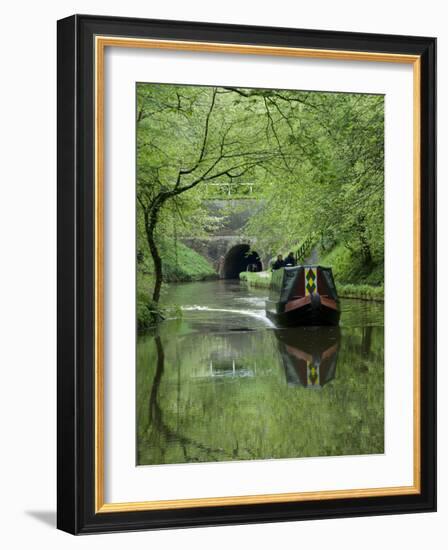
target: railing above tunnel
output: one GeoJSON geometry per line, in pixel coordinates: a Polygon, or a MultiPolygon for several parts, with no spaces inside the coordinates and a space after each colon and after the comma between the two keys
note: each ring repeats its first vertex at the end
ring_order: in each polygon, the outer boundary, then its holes
{"type": "Polygon", "coordinates": [[[261,187],[260,183],[252,182],[207,182],[205,185],[207,198],[214,199],[228,199],[232,198],[236,199],[247,198],[256,198],[257,193],[261,187]]]}

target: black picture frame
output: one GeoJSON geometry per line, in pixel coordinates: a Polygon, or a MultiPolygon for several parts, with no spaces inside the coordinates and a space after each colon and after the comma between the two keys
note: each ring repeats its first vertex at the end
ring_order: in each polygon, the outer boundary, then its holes
{"type": "Polygon", "coordinates": [[[436,159],[436,38],[263,27],[77,15],[58,21],[58,172],[58,385],[57,416],[58,420],[57,521],[58,528],[73,534],[314,519],[436,511],[436,159]],[[95,271],[95,198],[94,41],[96,35],[285,47],[412,55],[420,56],[421,65],[420,183],[421,249],[421,307],[420,328],[421,394],[420,437],[421,481],[419,494],[360,497],[335,499],[153,510],[120,511],[95,513],[95,379],[94,375],[95,271]]]}

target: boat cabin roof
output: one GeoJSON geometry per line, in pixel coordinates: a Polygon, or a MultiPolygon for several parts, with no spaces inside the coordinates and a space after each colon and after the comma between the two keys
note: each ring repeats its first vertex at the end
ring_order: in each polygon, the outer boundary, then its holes
{"type": "Polygon", "coordinates": [[[329,296],[334,299],[338,298],[331,267],[322,266],[317,264],[306,264],[292,267],[286,267],[273,271],[270,290],[270,299],[282,302],[286,302],[294,298],[302,297],[313,292],[329,296]]]}

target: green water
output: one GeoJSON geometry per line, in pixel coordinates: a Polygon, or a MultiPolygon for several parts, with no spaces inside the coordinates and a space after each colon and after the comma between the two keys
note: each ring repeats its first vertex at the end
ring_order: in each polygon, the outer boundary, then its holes
{"type": "Polygon", "coordinates": [[[137,463],[142,465],[235,460],[373,454],[384,453],[384,353],[383,304],[354,300],[341,301],[342,312],[340,328],[328,327],[276,329],[264,314],[265,289],[248,289],[236,281],[212,281],[170,285],[164,303],[182,306],[182,318],[165,320],[156,331],[137,337],[137,463]]]}

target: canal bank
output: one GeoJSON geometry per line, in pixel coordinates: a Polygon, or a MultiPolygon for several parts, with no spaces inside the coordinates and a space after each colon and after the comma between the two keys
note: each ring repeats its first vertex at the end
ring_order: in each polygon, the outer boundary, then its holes
{"type": "MultiPolygon", "coordinates": [[[[168,285],[174,283],[212,280],[218,278],[215,268],[202,256],[195,251],[180,242],[170,245],[162,241],[160,247],[164,258],[163,267],[164,284],[162,288],[162,297],[166,292],[168,285]]],[[[164,317],[165,313],[162,307],[151,302],[151,298],[154,286],[154,272],[153,261],[148,253],[137,255],[137,293],[136,297],[137,325],[139,331],[147,330],[155,322],[152,315],[155,311],[164,317]]]]}
{"type": "MultiPolygon", "coordinates": [[[[339,297],[372,301],[384,302],[384,286],[380,285],[376,286],[364,284],[344,284],[336,281],[336,284],[339,297]]],[[[240,280],[247,284],[249,286],[256,288],[269,288],[271,280],[271,272],[264,271],[255,273],[249,272],[242,272],[239,276],[240,280]]]]}

